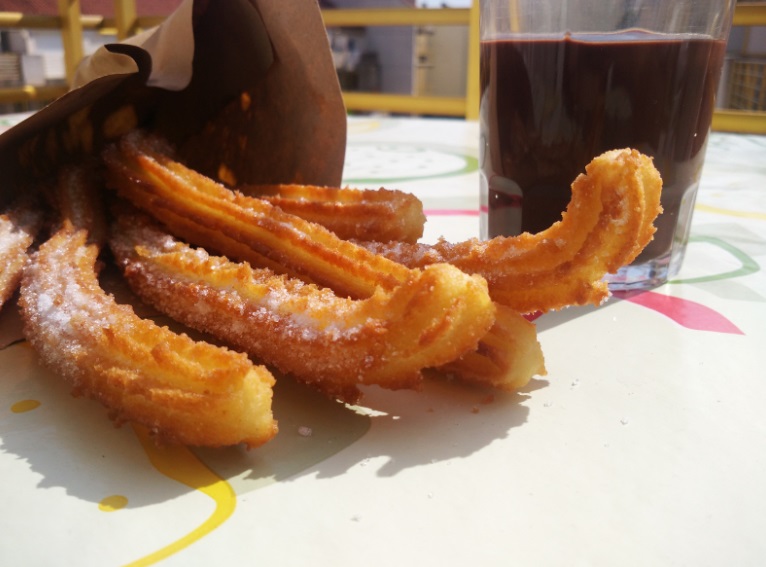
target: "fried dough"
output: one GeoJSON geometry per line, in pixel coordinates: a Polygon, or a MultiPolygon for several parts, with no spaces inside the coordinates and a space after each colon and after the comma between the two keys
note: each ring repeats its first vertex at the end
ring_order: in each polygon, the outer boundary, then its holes
{"type": "Polygon", "coordinates": [[[521,313],[544,312],[574,305],[601,304],[609,295],[604,276],[633,261],[653,237],[655,230],[653,222],[661,212],[660,199],[662,181],[650,158],[632,149],[609,151],[595,158],[572,184],[572,198],[562,219],[546,230],[536,234],[525,233],[515,237],[499,237],[486,241],[474,239],[454,244],[442,240],[435,245],[396,243],[361,243],[371,251],[411,267],[423,267],[433,263],[448,262],[468,272],[486,277],[492,299],[521,313]]]}
{"type": "Polygon", "coordinates": [[[28,258],[28,251],[34,242],[35,238],[43,223],[43,213],[29,201],[26,201],[15,205],[5,213],[0,214],[0,308],[15,292],[21,280],[23,270],[28,258]]]}
{"type": "Polygon", "coordinates": [[[272,439],[277,430],[271,411],[273,376],[266,368],[253,365],[245,355],[190,338],[138,317],[130,306],[119,304],[100,287],[96,270],[104,226],[97,190],[82,169],[68,169],[62,173],[58,186],[62,219],[60,227],[38,250],[25,270],[21,286],[20,303],[25,335],[44,364],[71,384],[75,394],[84,395],[99,401],[109,409],[111,417],[119,423],[127,421],[145,425],[160,441],[207,446],[222,446],[243,443],[251,448],[272,439]]]}
{"type": "MultiPolygon", "coordinates": [[[[367,299],[378,293],[390,294],[413,278],[410,269],[374,254],[350,242],[342,240],[325,228],[284,212],[261,200],[234,192],[172,159],[170,149],[160,140],[137,131],[105,153],[108,181],[121,195],[159,220],[174,234],[189,242],[223,254],[230,258],[249,262],[253,266],[266,267],[311,283],[319,283],[333,290],[336,295],[367,299]]],[[[459,377],[469,361],[475,361],[483,371],[493,370],[486,382],[494,384],[519,382],[514,369],[500,363],[511,362],[513,357],[494,356],[491,360],[484,360],[502,343],[508,343],[508,325],[485,327],[483,334],[475,335],[476,323],[486,324],[486,312],[496,313],[495,307],[486,300],[470,299],[474,310],[473,325],[462,325],[459,335],[470,333],[470,340],[452,341],[465,349],[460,353],[452,346],[454,358],[471,351],[477,353],[450,371],[459,377]]],[[[408,325],[423,325],[417,313],[410,311],[408,325]]],[[[529,351],[540,349],[535,337],[530,337],[529,351]]],[[[459,270],[450,276],[460,280],[465,276],[459,270]]],[[[481,373],[474,371],[469,373],[474,381],[481,373]]],[[[431,367],[444,364],[433,361],[431,367]]]]}
{"type": "Polygon", "coordinates": [[[319,224],[330,230],[343,240],[364,240],[386,242],[393,241],[415,243],[422,237],[426,220],[421,201],[414,195],[400,191],[381,188],[376,190],[348,188],[321,187],[308,185],[271,185],[267,186],[246,186],[236,188],[243,194],[260,198],[288,213],[319,224]]]}
{"type": "Polygon", "coordinates": [[[114,227],[111,246],[132,289],[156,308],[191,327],[209,332],[225,342],[254,356],[344,401],[357,401],[359,384],[373,384],[392,389],[419,386],[422,369],[450,362],[474,345],[494,320],[484,281],[478,278],[456,277],[453,267],[438,264],[421,271],[413,271],[409,279],[388,294],[380,290],[364,301],[338,297],[330,290],[271,272],[210,255],[172,238],[144,215],[122,213],[114,227]]]}

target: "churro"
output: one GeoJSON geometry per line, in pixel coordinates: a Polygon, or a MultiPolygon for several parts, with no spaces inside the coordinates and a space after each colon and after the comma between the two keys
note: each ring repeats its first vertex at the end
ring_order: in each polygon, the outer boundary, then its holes
{"type": "Polygon", "coordinates": [[[0,214],[0,308],[15,292],[21,280],[23,270],[28,258],[28,251],[34,242],[35,238],[43,223],[43,213],[29,201],[13,205],[7,212],[0,214]]]}
{"type": "Polygon", "coordinates": [[[96,270],[105,225],[99,202],[98,190],[83,169],[66,169],[61,175],[57,193],[62,220],[52,237],[42,244],[25,270],[21,287],[20,302],[25,334],[44,364],[71,384],[75,393],[101,401],[116,422],[134,422],[147,427],[159,440],[193,445],[220,446],[242,443],[252,448],[267,441],[277,432],[271,409],[273,377],[267,368],[256,366],[243,354],[192,339],[138,317],[130,306],[119,304],[100,287],[96,270]]]}
{"type": "Polygon", "coordinates": [[[344,240],[361,240],[387,242],[392,241],[415,243],[422,237],[426,219],[421,201],[413,195],[401,191],[382,188],[376,190],[366,189],[323,187],[307,185],[260,185],[237,187],[239,191],[246,195],[258,197],[289,213],[324,226],[344,240]]]}
{"type": "Polygon", "coordinates": [[[444,241],[432,245],[399,243],[363,243],[369,250],[410,267],[422,267],[434,263],[448,262],[469,273],[480,274],[486,278],[492,299],[522,313],[545,312],[573,305],[601,304],[609,295],[604,276],[633,261],[651,240],[655,231],[653,222],[661,211],[660,200],[662,181],[650,158],[634,150],[615,150],[596,157],[572,184],[572,198],[562,219],[548,229],[536,234],[525,233],[515,237],[499,237],[486,241],[474,239],[454,244],[444,241]]]}
{"type": "Polygon", "coordinates": [[[200,248],[195,250],[164,232],[144,215],[121,213],[114,228],[111,246],[132,289],[154,307],[188,326],[211,333],[218,338],[339,399],[357,401],[359,385],[373,384],[392,389],[418,387],[422,369],[448,363],[476,345],[495,319],[483,279],[466,277],[450,265],[437,265],[411,272],[406,282],[387,293],[380,290],[364,301],[337,297],[330,289],[322,288],[221,257],[212,256],[200,248]]]}

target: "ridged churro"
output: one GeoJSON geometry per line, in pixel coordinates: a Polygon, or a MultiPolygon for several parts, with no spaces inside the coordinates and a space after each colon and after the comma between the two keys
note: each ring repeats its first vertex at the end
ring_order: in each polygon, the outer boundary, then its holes
{"type": "Polygon", "coordinates": [[[366,189],[323,187],[307,185],[261,185],[237,187],[243,194],[260,198],[289,213],[322,225],[344,240],[362,240],[386,242],[393,241],[415,243],[422,237],[426,219],[421,201],[411,194],[396,190],[381,188],[376,190],[366,189]]]}
{"type": "Polygon", "coordinates": [[[243,354],[192,339],[138,317],[130,306],[119,304],[100,287],[96,271],[104,230],[98,192],[84,169],[68,169],[62,172],[57,192],[61,223],[51,238],[42,244],[25,270],[21,287],[20,302],[25,334],[44,364],[69,382],[76,394],[96,399],[108,408],[112,418],[118,422],[134,422],[147,427],[159,440],[193,445],[220,446],[243,443],[252,448],[271,439],[277,430],[271,411],[273,376],[266,368],[256,366],[243,354]]]}
{"type": "MultiPolygon", "coordinates": [[[[161,140],[136,131],[105,153],[104,158],[108,168],[107,181],[122,195],[166,225],[172,233],[194,244],[255,266],[263,267],[332,289],[335,295],[366,299],[377,293],[391,293],[412,279],[411,269],[341,239],[323,227],[287,213],[261,200],[234,192],[172,159],[170,150],[161,140]]],[[[474,335],[477,326],[465,326],[454,335],[471,339],[458,342],[464,350],[454,357],[473,351],[474,355],[451,369],[458,377],[470,362],[475,362],[485,371],[493,371],[485,377],[490,384],[518,384],[519,380],[514,369],[502,362],[512,363],[512,357],[491,356],[499,343],[508,343],[508,325],[485,327],[483,335],[474,335]]],[[[497,313],[489,302],[475,298],[469,299],[473,306],[475,323],[485,325],[487,312],[497,313]]],[[[409,312],[410,325],[423,325],[416,312],[409,312]]],[[[535,337],[528,337],[532,340],[529,350],[540,349],[535,337]]],[[[449,276],[460,280],[465,275],[458,271],[449,276]]],[[[470,371],[472,381],[481,374],[477,371],[470,371]]]]}
{"type": "Polygon", "coordinates": [[[28,251],[34,242],[35,238],[43,223],[43,213],[39,209],[34,207],[30,200],[15,204],[6,212],[0,215],[0,308],[15,292],[21,280],[23,270],[28,258],[28,251]]]}
{"type": "Polygon", "coordinates": [[[650,158],[634,150],[615,150],[596,157],[572,184],[572,198],[562,220],[536,235],[527,233],[514,237],[499,237],[486,241],[474,239],[456,244],[441,241],[434,245],[398,243],[363,243],[369,250],[410,267],[423,267],[433,263],[449,262],[467,272],[485,276],[492,299],[521,313],[544,312],[573,305],[599,304],[608,297],[608,287],[603,277],[632,262],[651,240],[655,231],[653,222],[661,211],[660,200],[662,181],[650,158]]]}
{"type": "Polygon", "coordinates": [[[364,301],[337,297],[331,290],[261,269],[209,255],[202,249],[195,250],[165,233],[145,215],[122,213],[114,227],[111,246],[132,289],[154,307],[188,326],[208,332],[222,340],[335,397],[348,401],[358,400],[358,386],[373,384],[392,389],[417,387],[421,379],[421,370],[450,362],[475,345],[493,322],[494,316],[483,279],[458,276],[451,265],[435,265],[423,270],[411,271],[408,280],[388,293],[380,290],[364,301]]]}

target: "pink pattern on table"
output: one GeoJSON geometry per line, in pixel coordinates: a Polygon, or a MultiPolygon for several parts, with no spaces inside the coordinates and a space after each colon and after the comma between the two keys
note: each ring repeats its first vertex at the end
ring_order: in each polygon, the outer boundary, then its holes
{"type": "Polygon", "coordinates": [[[475,209],[428,209],[423,212],[427,216],[479,216],[479,211],[475,209]]]}
{"type": "MultiPolygon", "coordinates": [[[[613,292],[614,296],[648,308],[666,316],[684,327],[694,330],[744,335],[744,332],[728,319],[716,311],[697,302],[648,291],[646,292],[613,292]]],[[[478,216],[479,211],[474,209],[428,209],[424,211],[427,216],[478,216]]],[[[539,312],[526,314],[525,318],[530,321],[534,321],[543,314],[539,312]]]]}
{"type": "Polygon", "coordinates": [[[645,292],[613,292],[614,296],[651,309],[668,317],[680,325],[693,330],[707,331],[745,335],[742,331],[728,319],[716,311],[706,306],[696,302],[651,291],[645,292]]]}

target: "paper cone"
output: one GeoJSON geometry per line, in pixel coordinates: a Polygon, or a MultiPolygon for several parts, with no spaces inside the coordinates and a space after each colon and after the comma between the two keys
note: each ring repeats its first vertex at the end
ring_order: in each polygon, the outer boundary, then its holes
{"type": "Polygon", "coordinates": [[[172,140],[189,166],[229,184],[286,183],[296,182],[338,186],[342,175],[346,138],[345,110],[317,0],[186,0],[161,26],[122,43],[108,46],[81,63],[75,89],[0,136],[0,168],[5,182],[0,190],[0,205],[30,185],[42,182],[65,162],[96,158],[102,148],[131,128],[142,127],[159,132],[172,140]]]}

